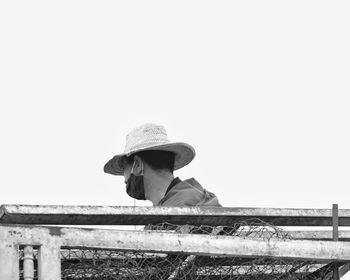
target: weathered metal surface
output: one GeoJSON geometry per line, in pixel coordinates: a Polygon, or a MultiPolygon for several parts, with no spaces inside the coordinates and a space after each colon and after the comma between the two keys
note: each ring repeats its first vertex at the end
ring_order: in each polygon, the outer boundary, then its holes
{"type": "Polygon", "coordinates": [[[0,279],[3,280],[8,280],[19,279],[19,259],[18,246],[14,243],[9,242],[5,242],[5,236],[4,232],[0,230],[0,279]]]}
{"type": "Polygon", "coordinates": [[[41,246],[39,251],[38,258],[38,276],[39,280],[61,280],[61,268],[60,249],[59,242],[55,242],[55,238],[50,242],[41,246]]]}
{"type": "Polygon", "coordinates": [[[33,280],[34,278],[34,256],[33,247],[28,245],[24,247],[23,254],[24,252],[23,261],[23,276],[24,280],[33,280]]]}
{"type": "Polygon", "coordinates": [[[49,228],[39,227],[23,227],[7,226],[1,225],[0,232],[5,232],[7,240],[10,242],[16,241],[21,244],[40,244],[43,242],[55,244],[56,248],[61,246],[66,247],[95,248],[106,249],[135,250],[168,253],[172,253],[181,252],[191,254],[222,256],[251,257],[275,257],[327,261],[350,261],[350,243],[339,241],[284,240],[270,239],[269,241],[229,236],[222,236],[191,234],[182,234],[146,231],[93,230],[89,229],[65,228],[61,228],[60,234],[51,235],[49,228]]]}
{"type": "Polygon", "coordinates": [[[25,272],[28,278],[26,279],[31,279],[32,271],[30,258],[30,247],[39,247],[38,262],[38,274],[39,280],[61,280],[60,267],[60,256],[61,240],[59,235],[55,234],[58,231],[42,227],[41,228],[28,226],[24,227],[18,226],[12,226],[0,225],[0,275],[0,280],[8,280],[19,279],[19,266],[18,245],[27,245],[25,251],[27,260],[25,261],[24,266],[25,272]],[[1,250],[4,246],[7,250],[1,250]],[[29,243],[32,246],[28,246],[29,243]]]}
{"type": "MultiPolygon", "coordinates": [[[[253,218],[257,218],[278,226],[332,226],[332,209],[302,209],[280,208],[247,208],[195,207],[129,207],[107,206],[81,206],[25,205],[2,205],[0,213],[0,223],[7,224],[36,224],[77,225],[143,225],[155,223],[166,222],[177,224],[188,224],[199,225],[203,224],[212,225],[231,225],[236,222],[253,218]]],[[[350,226],[350,209],[341,209],[339,212],[339,226],[350,226]]]]}
{"type": "MultiPolygon", "coordinates": [[[[333,240],[332,236],[333,232],[328,230],[317,230],[319,231],[311,230],[297,230],[299,231],[293,230],[285,230],[284,232],[290,239],[309,240],[333,240]]],[[[342,231],[338,231],[340,241],[350,241],[350,231],[348,230],[340,230],[342,231]]],[[[267,232],[260,232],[259,236],[264,239],[268,239],[271,233],[267,232]]],[[[249,234],[242,231],[242,236],[248,236],[249,234]]]]}
{"type": "Polygon", "coordinates": [[[316,241],[300,240],[288,240],[284,241],[272,239],[268,241],[257,240],[245,238],[225,236],[198,235],[184,234],[154,233],[156,232],[138,232],[108,231],[92,231],[80,230],[77,232],[70,229],[63,229],[65,240],[69,246],[99,247],[112,249],[117,247],[123,250],[131,250],[136,249],[144,251],[169,252],[184,252],[193,254],[216,255],[222,255],[242,257],[255,257],[260,256],[320,260],[350,260],[350,244],[345,242],[316,241]]]}
{"type": "MultiPolygon", "coordinates": [[[[286,231],[287,234],[293,239],[316,240],[333,240],[333,232],[331,231],[322,231],[306,230],[304,231],[286,231]]],[[[338,230],[339,240],[342,241],[350,241],[350,231],[348,230],[340,230],[339,232],[338,230]]]]}

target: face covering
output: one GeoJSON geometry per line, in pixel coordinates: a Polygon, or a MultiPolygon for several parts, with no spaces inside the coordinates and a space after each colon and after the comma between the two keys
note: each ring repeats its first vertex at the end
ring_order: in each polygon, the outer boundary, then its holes
{"type": "Polygon", "coordinates": [[[126,185],[126,189],[127,193],[129,196],[138,200],[146,200],[144,190],[144,184],[143,171],[142,169],[141,175],[137,175],[133,174],[133,170],[134,168],[135,162],[134,162],[129,178],[126,185]]]}

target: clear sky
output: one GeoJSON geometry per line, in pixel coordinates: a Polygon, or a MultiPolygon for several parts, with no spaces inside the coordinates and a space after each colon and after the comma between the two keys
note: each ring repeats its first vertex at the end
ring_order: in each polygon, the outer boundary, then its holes
{"type": "Polygon", "coordinates": [[[124,150],[125,136],[133,127],[146,122],[155,122],[165,126],[172,141],[188,142],[196,148],[197,156],[193,162],[175,173],[183,179],[194,177],[206,188],[216,194],[223,205],[229,207],[268,207],[331,208],[332,203],[338,203],[340,208],[350,208],[349,192],[350,180],[350,35],[349,1],[54,1],[2,1],[0,5],[0,120],[1,124],[0,155],[0,203],[114,205],[134,205],[125,192],[124,179],[103,173],[103,166],[108,159],[124,150]]]}

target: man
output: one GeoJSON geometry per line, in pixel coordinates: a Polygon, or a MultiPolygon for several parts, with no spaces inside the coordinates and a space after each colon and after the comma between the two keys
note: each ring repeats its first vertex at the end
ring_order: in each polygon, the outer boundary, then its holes
{"type": "Polygon", "coordinates": [[[156,124],[145,124],[135,128],[126,136],[126,143],[124,152],[115,156],[104,165],[104,172],[116,175],[123,175],[126,183],[126,190],[129,196],[139,200],[148,200],[152,202],[154,206],[221,206],[218,201],[217,197],[212,193],[206,190],[193,178],[182,181],[178,177],[174,178],[173,171],[181,168],[190,163],[195,156],[195,151],[193,147],[188,144],[179,142],[170,142],[164,127],[156,124]]]}

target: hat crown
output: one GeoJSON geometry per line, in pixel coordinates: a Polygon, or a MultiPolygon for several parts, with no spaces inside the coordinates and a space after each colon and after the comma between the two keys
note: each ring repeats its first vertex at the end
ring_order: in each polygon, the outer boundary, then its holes
{"type": "Polygon", "coordinates": [[[126,137],[126,143],[124,153],[129,155],[135,151],[142,149],[149,148],[155,146],[171,143],[168,137],[165,129],[163,126],[151,123],[146,124],[142,125],[135,128],[128,133],[126,137]]]}

